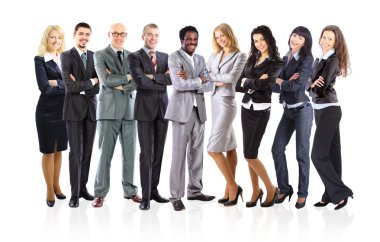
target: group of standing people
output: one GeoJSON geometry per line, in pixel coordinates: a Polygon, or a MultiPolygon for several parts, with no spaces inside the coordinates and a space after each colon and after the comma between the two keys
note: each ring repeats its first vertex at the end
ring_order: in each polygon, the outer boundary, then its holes
{"type": "Polygon", "coordinates": [[[296,151],[299,168],[299,179],[296,208],[304,208],[308,194],[310,160],[309,156],[311,130],[314,108],[316,127],[311,158],[325,186],[325,191],[321,200],[314,205],[321,208],[331,202],[338,205],[334,209],[343,208],[353,193],[342,181],[339,125],[341,112],[334,86],[337,76],[347,76],[350,64],[347,47],[341,30],[336,26],[328,26],[323,29],[319,41],[323,55],[313,63],[311,32],[301,25],[293,30],[288,41],[289,51],[281,60],[272,31],[265,25],[258,26],[251,32],[251,48],[248,56],[240,51],[237,39],[231,27],[224,23],[216,26],[213,32],[213,53],[206,64],[202,56],[195,53],[198,42],[199,33],[194,26],[186,26],[179,31],[181,48],[170,55],[155,50],[160,36],[159,26],[150,23],[144,27],[142,37],[145,46],[132,54],[123,47],[127,36],[126,28],[121,22],[111,25],[108,35],[110,42],[109,47],[94,53],[86,48],[92,33],[91,26],[83,22],[76,25],[73,34],[76,46],[65,52],[64,34],[60,26],[50,26],[45,30],[35,62],[37,82],[41,92],[36,111],[36,121],[44,175],[47,187],[46,203],[50,207],[54,206],[55,199],[66,199],[60,188],[59,179],[63,152],[70,144],[69,165],[71,190],[70,207],[79,207],[79,197],[92,201],[93,207],[102,207],[110,187],[110,166],[118,137],[122,153],[122,182],[124,197],[138,203],[141,210],[149,210],[151,200],[161,203],[171,202],[175,211],[186,209],[181,200],[185,194],[185,164],[187,159],[189,177],[187,188],[187,200],[211,201],[216,197],[202,193],[203,145],[206,116],[204,93],[211,92],[212,128],[207,150],[226,180],[225,193],[217,202],[226,206],[236,205],[244,190],[236,183],[237,144],[232,124],[237,112],[235,92],[244,93],[241,109],[241,119],[244,157],[247,161],[253,190],[251,199],[246,203],[246,207],[254,207],[260,199],[260,207],[269,207],[282,202],[288,197],[289,201],[294,192],[289,182],[285,149],[295,130],[296,136],[296,151]],[[272,91],[279,93],[284,112],[277,129],[272,148],[278,187],[273,185],[263,163],[258,157],[258,152],[270,115],[272,91]],[[172,123],[172,161],[170,173],[170,187],[171,197],[167,199],[161,196],[158,189],[162,161],[169,119],[172,123]],[[98,128],[100,154],[94,187],[94,196],[88,192],[87,186],[93,144],[97,124],[98,128]],[[140,147],[140,174],[142,197],[137,194],[137,187],[133,182],[136,136],[136,125],[140,147]],[[259,178],[264,182],[266,197],[262,203],[264,192],[260,187],[259,178]],[[168,84],[174,87],[169,101],[167,90],[168,84]],[[304,91],[309,91],[312,103],[304,91]]]}

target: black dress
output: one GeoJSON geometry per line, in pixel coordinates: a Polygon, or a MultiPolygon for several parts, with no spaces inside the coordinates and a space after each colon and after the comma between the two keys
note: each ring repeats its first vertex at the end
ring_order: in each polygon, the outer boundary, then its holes
{"type": "MultiPolygon", "coordinates": [[[[65,89],[61,74],[61,71],[58,65],[52,59],[46,62],[44,57],[37,56],[34,58],[35,64],[35,69],[38,86],[41,92],[37,106],[35,116],[38,135],[40,152],[45,154],[54,153],[54,146],[57,145],[57,151],[62,151],[67,149],[67,141],[68,143],[66,128],[66,123],[62,118],[64,98],[65,96],[65,89]],[[57,80],[59,86],[53,87],[49,85],[48,80],[57,80]]],[[[48,58],[48,55],[44,56],[48,58]]]]}

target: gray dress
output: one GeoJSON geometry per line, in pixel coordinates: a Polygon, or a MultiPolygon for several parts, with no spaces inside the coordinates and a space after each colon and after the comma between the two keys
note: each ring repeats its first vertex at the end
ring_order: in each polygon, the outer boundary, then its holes
{"type": "Polygon", "coordinates": [[[234,52],[228,53],[221,61],[223,50],[219,53],[211,55],[207,65],[211,76],[214,82],[222,82],[225,84],[219,87],[215,87],[211,97],[212,121],[212,129],[208,144],[207,150],[213,152],[224,152],[229,151],[237,147],[235,136],[232,123],[236,115],[237,109],[235,99],[235,85],[242,72],[247,59],[246,54],[239,52],[234,52]]]}

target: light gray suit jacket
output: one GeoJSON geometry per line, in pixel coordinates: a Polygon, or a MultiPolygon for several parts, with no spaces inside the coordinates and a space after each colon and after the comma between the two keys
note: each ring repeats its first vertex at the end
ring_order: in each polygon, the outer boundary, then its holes
{"type": "Polygon", "coordinates": [[[108,47],[102,50],[95,52],[94,56],[95,68],[101,84],[97,110],[97,120],[107,119],[118,120],[122,119],[129,120],[133,120],[133,113],[136,94],[136,88],[133,80],[128,81],[127,75],[129,71],[127,63],[127,57],[131,52],[124,50],[124,56],[123,65],[121,65],[117,55],[109,45],[108,47]],[[115,87],[119,86],[122,85],[124,90],[123,91],[115,89],[115,87]],[[112,74],[106,74],[106,67],[111,73],[112,74]]]}
{"type": "Polygon", "coordinates": [[[229,53],[224,57],[222,61],[221,60],[222,55],[223,51],[216,53],[218,54],[213,53],[208,60],[207,67],[210,73],[213,82],[221,82],[225,83],[225,85],[217,87],[214,85],[214,91],[216,87],[219,93],[220,91],[222,96],[230,96],[235,97],[235,86],[243,70],[247,60],[247,54],[240,52],[233,52],[229,53]]]}
{"type": "Polygon", "coordinates": [[[169,70],[173,88],[165,116],[166,119],[173,121],[185,123],[189,120],[192,111],[195,98],[198,109],[198,113],[201,123],[205,122],[207,118],[205,109],[204,92],[212,91],[213,84],[207,70],[205,62],[203,57],[197,54],[193,54],[194,64],[194,68],[182,48],[169,56],[169,70]],[[182,79],[175,74],[180,70],[184,70],[187,76],[187,80],[182,79]],[[199,77],[203,75],[206,76],[207,83],[201,83],[199,77]]]}

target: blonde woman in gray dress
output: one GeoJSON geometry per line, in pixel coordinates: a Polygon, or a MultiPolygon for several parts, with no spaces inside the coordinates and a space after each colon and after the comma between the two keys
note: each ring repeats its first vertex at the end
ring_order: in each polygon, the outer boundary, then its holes
{"type": "Polygon", "coordinates": [[[235,85],[241,74],[245,65],[247,58],[246,54],[240,52],[237,40],[230,26],[225,23],[216,26],[213,32],[213,45],[214,51],[207,64],[210,75],[214,83],[214,90],[211,97],[212,117],[212,129],[207,149],[209,154],[215,161],[226,180],[225,194],[218,202],[227,206],[236,205],[239,195],[242,196],[242,188],[238,186],[235,180],[235,173],[237,162],[236,146],[236,141],[232,124],[237,112],[237,108],[235,100],[235,85]]]}

